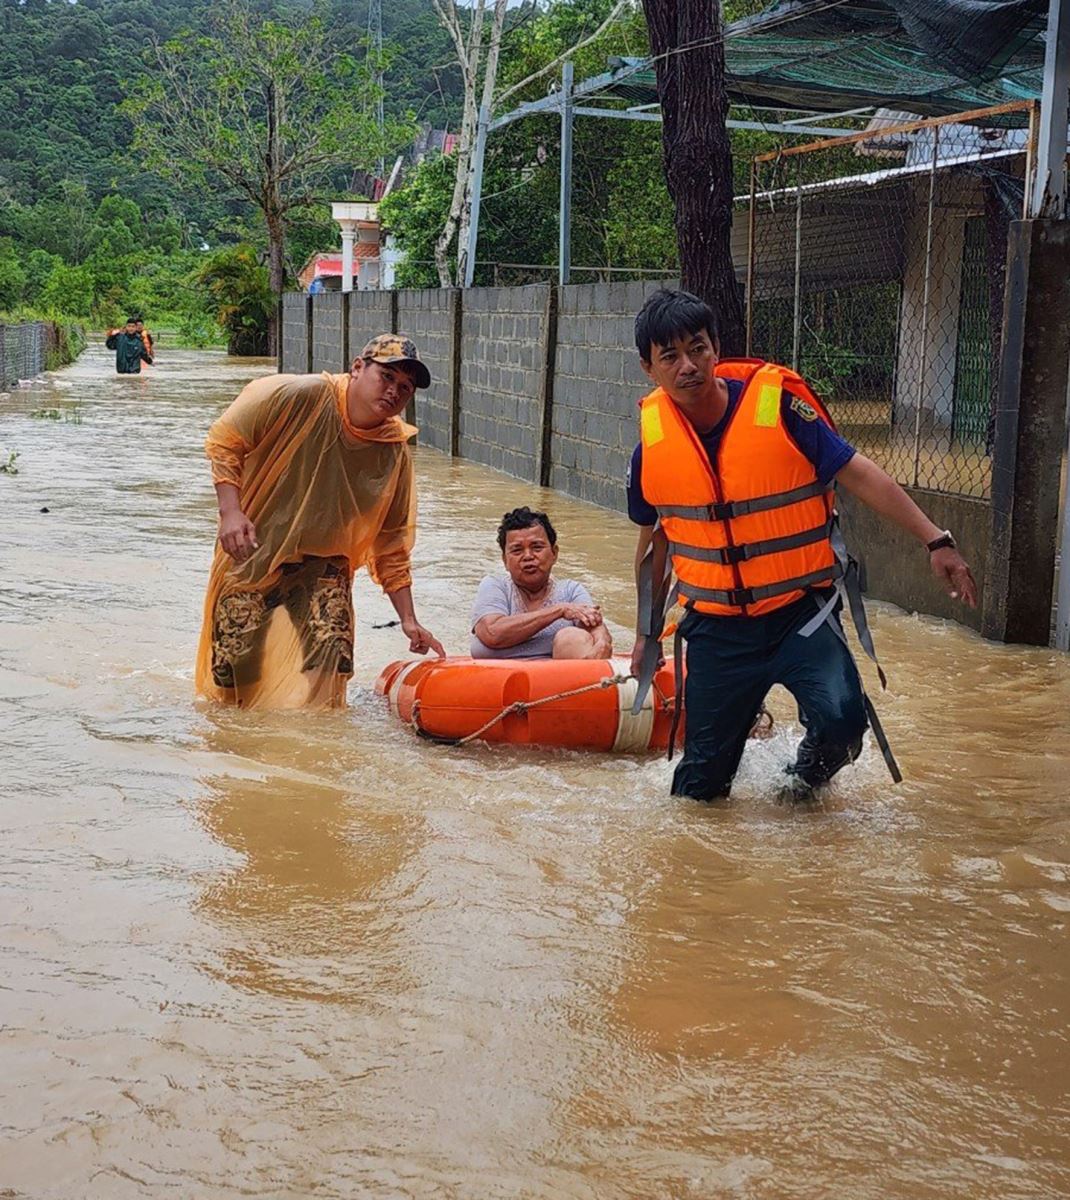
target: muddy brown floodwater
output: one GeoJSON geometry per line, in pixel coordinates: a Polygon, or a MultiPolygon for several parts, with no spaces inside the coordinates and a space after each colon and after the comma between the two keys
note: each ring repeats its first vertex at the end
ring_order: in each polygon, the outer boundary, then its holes
{"type": "MultiPolygon", "coordinates": [[[[908,780],[894,788],[872,744],[820,813],[787,812],[774,803],[775,782],[798,734],[788,697],[776,695],[777,736],[748,748],[734,800],[717,808],[669,798],[666,762],[546,751],[433,747],[393,722],[370,691],[379,668],[407,652],[388,603],[363,576],[357,584],[359,666],[348,711],[314,715],[217,711],[193,702],[191,668],[214,527],[213,498],[200,448],[208,422],[264,363],[168,349],[144,378],[118,379],[99,344],[73,367],[0,399],[0,442],[19,452],[21,473],[0,482],[0,1196],[53,1200],[142,1197],[695,1198],[1049,1199],[1070,1194],[1070,949],[1070,660],[1052,652],[990,645],[957,627],[875,605],[875,631],[892,689],[879,703],[908,780]]],[[[561,569],[592,586],[626,648],[633,536],[626,519],[423,449],[416,455],[422,505],[415,588],[420,616],[456,653],[465,649],[467,608],[480,575],[497,568],[493,526],[506,507],[538,500],[551,510],[562,537],[561,569]]]]}

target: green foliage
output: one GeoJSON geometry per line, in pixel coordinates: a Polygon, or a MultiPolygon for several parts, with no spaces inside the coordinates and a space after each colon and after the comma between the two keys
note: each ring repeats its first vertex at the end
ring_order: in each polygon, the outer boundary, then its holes
{"type": "MultiPolygon", "coordinates": [[[[46,352],[46,370],[53,371],[72,363],[85,348],[87,343],[84,327],[76,323],[62,320],[54,323],[56,342],[46,352]]],[[[81,423],[80,414],[76,423],[81,423]]]]}
{"type": "MultiPolygon", "coordinates": [[[[456,167],[456,157],[437,155],[424,160],[413,173],[403,189],[387,197],[380,205],[380,215],[386,226],[397,239],[406,254],[395,275],[398,287],[433,287],[439,284],[434,262],[435,242],[449,208],[456,167]]],[[[487,253],[485,243],[482,253],[487,253]]]]}
{"type": "Polygon", "coordinates": [[[13,242],[10,238],[0,238],[0,310],[11,307],[20,302],[25,291],[28,275],[21,263],[13,242]]]}
{"type": "MultiPolygon", "coordinates": [[[[331,217],[329,204],[315,203],[303,208],[295,209],[292,214],[287,240],[289,272],[294,278],[312,254],[336,247],[339,241],[338,226],[331,217]]],[[[261,233],[259,238],[247,236],[241,240],[258,248],[267,244],[261,233]]]]}
{"type": "Polygon", "coordinates": [[[245,199],[261,212],[267,235],[273,289],[282,290],[286,239],[296,211],[308,210],[328,189],[337,194],[340,170],[373,163],[376,157],[411,137],[412,126],[394,119],[380,132],[370,110],[380,92],[365,62],[337,47],[320,8],[270,19],[236,0],[225,0],[213,14],[206,34],[185,32],[154,49],[150,71],[133,81],[121,109],[134,125],[134,145],[146,165],[180,188],[212,189],[222,195],[245,199]],[[155,135],[158,127],[168,130],[165,140],[155,135]]]}
{"type": "MultiPolygon", "coordinates": [[[[662,177],[659,127],[648,123],[579,118],[574,126],[571,254],[581,280],[584,266],[630,268],[671,275],[677,267],[671,208],[662,177]]],[[[476,283],[515,282],[548,278],[558,255],[558,201],[560,162],[560,122],[555,116],[534,116],[506,127],[489,138],[485,160],[476,283]],[[502,271],[487,264],[531,264],[502,271]]],[[[520,9],[503,39],[498,92],[511,89],[594,32],[611,11],[614,0],[567,0],[541,9],[529,4],[520,9]]],[[[438,283],[433,261],[434,244],[449,211],[453,169],[437,159],[425,162],[383,206],[383,216],[405,254],[398,281],[410,285],[438,283]]],[[[645,28],[639,7],[628,11],[596,41],[572,55],[577,80],[605,70],[608,55],[640,55],[647,52],[645,28]]],[[[559,68],[509,95],[504,109],[543,96],[559,68]]]]}
{"type": "Polygon", "coordinates": [[[63,408],[42,408],[31,411],[29,415],[32,419],[47,420],[69,424],[81,425],[83,421],[82,405],[77,404],[63,408]]]}
{"type": "Polygon", "coordinates": [[[264,355],[267,351],[268,322],[274,311],[275,301],[266,268],[259,262],[252,247],[241,245],[216,252],[198,270],[197,279],[215,302],[217,320],[226,332],[229,353],[239,355],[264,355]]]}
{"type": "Polygon", "coordinates": [[[73,266],[61,261],[55,265],[45,281],[37,298],[38,307],[50,318],[66,315],[88,319],[93,313],[96,299],[95,282],[91,269],[88,265],[73,266]]]}
{"type": "MultiPolygon", "coordinates": [[[[270,238],[261,175],[270,79],[288,89],[279,143],[308,158],[280,194],[287,248],[282,260],[291,275],[314,252],[338,245],[338,233],[322,200],[347,196],[355,173],[407,140],[417,122],[458,129],[462,88],[452,44],[427,0],[391,0],[383,4],[387,137],[378,143],[371,119],[376,90],[364,59],[368,0],[0,0],[0,307],[64,314],[101,326],[142,310],[153,326],[188,344],[218,343],[220,303],[198,272],[218,250],[251,245],[257,262],[269,261],[270,238]],[[162,102],[184,81],[192,104],[194,139],[162,102]]],[[[575,125],[572,257],[575,264],[640,269],[670,275],[677,270],[672,210],[662,179],[660,133],[657,124],[579,118],[575,125]]],[[[527,118],[493,135],[488,146],[479,261],[544,264],[543,271],[498,278],[548,278],[557,257],[558,120],[527,118]]],[[[499,76],[500,88],[513,86],[594,31],[612,7],[612,0],[525,0],[510,9],[499,76]]],[[[452,176],[441,158],[423,163],[382,209],[408,258],[398,277],[405,284],[434,284],[433,245],[449,205],[452,176]]],[[[608,55],[643,55],[649,49],[638,3],[597,42],[573,55],[577,80],[604,70],[608,55]]],[[[737,193],[747,189],[749,156],[777,144],[764,134],[733,133],[737,193]]],[[[546,95],[557,68],[508,98],[505,108],[546,95]]],[[[728,21],[766,6],[766,0],[724,0],[728,21]]],[[[255,271],[247,271],[250,312],[259,304],[255,271]]],[[[476,280],[493,283],[493,271],[482,265],[476,280]]]]}
{"type": "Polygon", "coordinates": [[[0,448],[0,474],[5,474],[13,476],[19,474],[19,469],[17,465],[17,461],[20,456],[19,451],[9,450],[5,448],[0,448]]]}

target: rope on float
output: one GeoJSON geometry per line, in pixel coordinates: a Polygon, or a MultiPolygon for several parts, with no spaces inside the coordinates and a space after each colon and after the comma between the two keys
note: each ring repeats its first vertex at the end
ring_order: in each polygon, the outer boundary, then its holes
{"type": "MultiPolygon", "coordinates": [[[[521,715],[533,709],[550,703],[629,682],[634,676],[616,674],[587,685],[530,701],[517,701],[507,706],[478,729],[462,738],[452,738],[435,735],[424,729],[419,722],[420,706],[419,699],[414,700],[410,722],[417,735],[436,744],[452,746],[463,746],[479,738],[490,729],[509,715],[521,715]]],[[[763,705],[748,736],[761,738],[770,736],[774,721],[771,713],[763,705]]],[[[666,697],[655,684],[654,689],[665,710],[671,710],[674,704],[674,697],[666,697]]]]}
{"type": "Polygon", "coordinates": [[[530,701],[518,701],[507,706],[474,732],[460,739],[439,737],[424,730],[419,723],[419,701],[414,701],[412,713],[411,723],[418,735],[440,744],[462,746],[480,737],[488,730],[507,716],[515,714],[520,715],[540,706],[586,693],[626,683],[632,677],[615,674],[587,685],[530,701]]]}

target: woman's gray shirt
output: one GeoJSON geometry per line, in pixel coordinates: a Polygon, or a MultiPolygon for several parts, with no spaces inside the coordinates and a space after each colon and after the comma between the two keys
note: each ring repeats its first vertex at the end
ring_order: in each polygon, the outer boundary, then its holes
{"type": "MultiPolygon", "coordinates": [[[[510,647],[499,649],[488,647],[475,636],[474,629],[480,618],[495,615],[517,615],[531,610],[525,609],[518,591],[511,578],[486,576],[480,583],[474,603],[470,627],[472,631],[470,654],[472,658],[551,658],[554,636],[562,629],[570,627],[573,623],[562,619],[556,620],[526,641],[510,647]]],[[[554,580],[543,607],[559,604],[575,604],[591,606],[594,602],[585,587],[577,581],[567,580],[554,580]]]]}

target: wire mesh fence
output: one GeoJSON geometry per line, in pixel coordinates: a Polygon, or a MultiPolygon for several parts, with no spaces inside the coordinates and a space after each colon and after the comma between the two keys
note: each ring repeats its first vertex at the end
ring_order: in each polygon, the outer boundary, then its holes
{"type": "Polygon", "coordinates": [[[49,345],[48,338],[50,327],[47,322],[29,322],[17,324],[0,324],[0,389],[6,389],[17,385],[18,381],[32,378],[45,370],[49,345]]]}
{"type": "Polygon", "coordinates": [[[987,498],[990,487],[994,400],[998,380],[1008,224],[1022,213],[1023,184],[1030,167],[1030,106],[1028,102],[932,120],[901,123],[879,119],[858,135],[762,155],[753,160],[750,197],[737,206],[737,243],[746,242],[748,348],[753,355],[789,364],[801,372],[827,403],[844,435],[903,484],[959,495],[987,498]]]}

